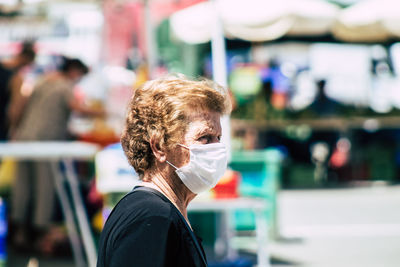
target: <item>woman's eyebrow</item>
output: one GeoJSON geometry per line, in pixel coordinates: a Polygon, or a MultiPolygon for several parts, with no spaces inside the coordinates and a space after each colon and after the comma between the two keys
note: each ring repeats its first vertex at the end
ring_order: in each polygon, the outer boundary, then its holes
{"type": "Polygon", "coordinates": [[[206,135],[215,135],[213,134],[218,135],[216,134],[220,135],[222,133],[219,133],[216,129],[216,128],[208,126],[207,127],[200,130],[196,133],[196,136],[201,137],[199,136],[206,135]]]}
{"type": "Polygon", "coordinates": [[[211,129],[207,127],[206,129],[202,129],[197,132],[196,135],[199,136],[210,134],[212,133],[212,130],[211,129]]]}
{"type": "Polygon", "coordinates": [[[214,127],[208,126],[210,125],[205,125],[205,126],[198,130],[197,133],[199,135],[207,134],[211,134],[215,132],[216,132],[214,127]]]}

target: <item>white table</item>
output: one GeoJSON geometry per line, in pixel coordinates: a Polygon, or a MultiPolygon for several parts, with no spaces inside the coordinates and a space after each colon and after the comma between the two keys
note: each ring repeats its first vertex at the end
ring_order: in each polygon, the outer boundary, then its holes
{"type": "Polygon", "coordinates": [[[218,199],[195,199],[188,205],[188,212],[209,212],[209,211],[221,213],[222,216],[220,224],[221,228],[219,234],[223,235],[217,238],[217,242],[223,242],[227,253],[226,252],[228,258],[233,259],[236,255],[236,251],[230,246],[234,231],[231,229],[230,216],[232,211],[241,210],[246,210],[254,212],[256,223],[256,236],[258,248],[257,251],[257,255],[258,267],[270,267],[270,264],[268,248],[268,226],[264,211],[267,209],[267,204],[264,199],[246,198],[218,199]]]}
{"type": "Polygon", "coordinates": [[[94,144],[82,142],[54,142],[16,142],[0,143],[0,159],[5,158],[12,158],[16,160],[21,160],[48,161],[52,163],[57,194],[60,200],[62,210],[65,217],[66,223],[75,261],[77,266],[87,266],[82,251],[80,239],[81,235],[87,258],[87,264],[91,267],[96,266],[97,254],[91,231],[82,198],[80,194],[78,180],[72,164],[72,160],[88,160],[93,159],[95,155],[101,148],[94,144]],[[64,183],[65,179],[71,190],[72,202],[68,196],[64,183]],[[65,168],[65,176],[61,172],[58,165],[61,161],[65,168]],[[75,214],[77,218],[80,236],[75,221],[75,214]]]}

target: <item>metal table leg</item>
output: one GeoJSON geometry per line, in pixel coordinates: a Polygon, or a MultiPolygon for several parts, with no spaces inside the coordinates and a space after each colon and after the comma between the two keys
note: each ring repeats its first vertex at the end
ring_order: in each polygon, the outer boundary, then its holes
{"type": "Polygon", "coordinates": [[[268,242],[268,224],[265,215],[261,209],[257,209],[256,211],[255,209],[256,228],[257,244],[258,242],[257,257],[258,267],[270,267],[269,255],[268,242]]]}
{"type": "Polygon", "coordinates": [[[72,160],[63,160],[63,163],[66,169],[66,175],[68,183],[71,189],[73,203],[76,210],[77,218],[85,249],[89,267],[95,267],[97,260],[97,253],[94,242],[90,226],[84,206],[84,202],[83,201],[80,193],[78,179],[72,164],[72,160]]]}
{"type": "Polygon", "coordinates": [[[224,223],[225,227],[224,231],[225,229],[226,249],[226,255],[227,259],[233,260],[238,257],[238,255],[237,250],[233,248],[232,243],[233,245],[233,239],[235,235],[235,230],[230,219],[232,215],[230,210],[225,210],[221,212],[222,219],[222,223],[224,223]]]}
{"type": "Polygon", "coordinates": [[[84,255],[82,253],[82,249],[78,232],[75,223],[73,211],[67,194],[63,183],[64,179],[63,175],[60,171],[57,161],[52,161],[51,165],[54,176],[55,185],[57,194],[59,198],[62,210],[65,217],[68,234],[72,248],[73,255],[75,260],[76,266],[81,267],[87,266],[84,259],[84,255]]]}

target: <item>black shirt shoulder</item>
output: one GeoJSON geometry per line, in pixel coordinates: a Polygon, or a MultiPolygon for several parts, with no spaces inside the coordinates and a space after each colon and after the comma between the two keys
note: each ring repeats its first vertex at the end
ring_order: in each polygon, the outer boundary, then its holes
{"type": "Polygon", "coordinates": [[[200,252],[196,243],[193,239],[193,236],[179,212],[171,202],[159,192],[150,190],[134,190],[125,196],[115,207],[107,220],[100,238],[98,266],[169,266],[205,266],[203,258],[205,256],[201,247],[200,252]]]}

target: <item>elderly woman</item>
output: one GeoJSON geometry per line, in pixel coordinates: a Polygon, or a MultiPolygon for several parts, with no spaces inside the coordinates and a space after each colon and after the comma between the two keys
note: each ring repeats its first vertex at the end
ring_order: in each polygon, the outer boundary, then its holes
{"type": "Polygon", "coordinates": [[[142,87],[136,90],[130,104],[126,122],[126,126],[121,139],[122,145],[129,162],[140,176],[141,184],[136,187],[117,204],[106,223],[100,239],[98,267],[107,266],[175,266],[207,266],[206,256],[199,240],[192,230],[187,213],[187,205],[199,193],[215,186],[219,178],[224,174],[227,163],[227,154],[225,146],[220,142],[221,136],[220,116],[230,112],[231,106],[228,95],[224,89],[207,80],[193,81],[181,76],[167,76],[167,77],[148,82],[142,87]]]}

